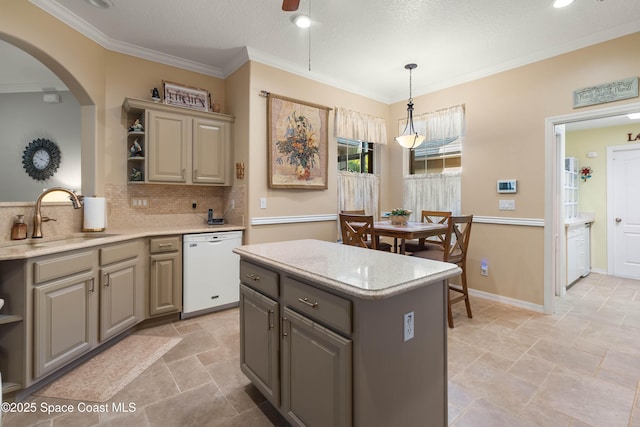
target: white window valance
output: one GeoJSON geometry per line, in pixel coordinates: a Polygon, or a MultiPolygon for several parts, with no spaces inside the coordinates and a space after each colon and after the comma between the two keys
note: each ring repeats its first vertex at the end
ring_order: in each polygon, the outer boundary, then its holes
{"type": "Polygon", "coordinates": [[[372,116],[367,114],[354,111],[341,107],[336,107],[335,112],[335,128],[336,136],[339,137],[352,140],[363,141],[382,144],[386,144],[387,138],[386,123],[384,119],[372,116]]]}
{"type": "MultiPolygon", "coordinates": [[[[425,149],[437,152],[440,146],[448,146],[446,150],[450,152],[457,151],[461,151],[461,147],[465,130],[464,105],[460,105],[450,107],[437,111],[414,116],[414,127],[417,133],[425,136],[425,140],[420,146],[423,151],[425,149]]],[[[406,124],[406,120],[399,121],[399,131],[401,134],[406,124]]]]}

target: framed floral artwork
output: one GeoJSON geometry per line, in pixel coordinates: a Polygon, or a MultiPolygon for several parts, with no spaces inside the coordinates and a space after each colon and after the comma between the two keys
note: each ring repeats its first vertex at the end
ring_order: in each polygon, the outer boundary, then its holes
{"type": "Polygon", "coordinates": [[[280,96],[269,94],[268,99],[268,162],[269,188],[308,189],[327,189],[328,159],[328,117],[329,107],[312,104],[280,96]]]}

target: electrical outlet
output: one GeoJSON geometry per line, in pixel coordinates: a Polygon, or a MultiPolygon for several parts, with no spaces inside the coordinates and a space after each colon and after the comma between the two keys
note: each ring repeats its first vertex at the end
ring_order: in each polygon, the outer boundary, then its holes
{"type": "Polygon", "coordinates": [[[195,201],[192,201],[192,209],[196,209],[197,207],[197,201],[193,200],[195,201]]]}
{"type": "Polygon", "coordinates": [[[488,276],[488,264],[486,259],[483,259],[481,262],[481,275],[484,276],[488,276]]]}
{"type": "Polygon", "coordinates": [[[231,202],[230,209],[233,210],[235,209],[235,199],[231,199],[231,202]]]}
{"type": "Polygon", "coordinates": [[[148,204],[147,203],[147,199],[135,198],[131,198],[131,207],[136,208],[146,208],[148,204]]]}
{"type": "Polygon", "coordinates": [[[267,207],[267,201],[266,197],[262,197],[264,198],[260,198],[260,208],[262,209],[266,209],[267,207]]]}
{"type": "Polygon", "coordinates": [[[405,342],[409,340],[414,338],[414,329],[415,325],[414,312],[410,312],[405,314],[404,315],[404,340],[405,342]]]}

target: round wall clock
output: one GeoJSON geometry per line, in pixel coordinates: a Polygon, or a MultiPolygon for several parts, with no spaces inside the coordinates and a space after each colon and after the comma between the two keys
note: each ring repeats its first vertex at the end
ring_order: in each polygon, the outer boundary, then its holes
{"type": "Polygon", "coordinates": [[[57,145],[53,142],[47,139],[35,139],[24,150],[22,158],[23,166],[29,176],[37,180],[42,181],[47,179],[54,175],[60,165],[61,157],[61,153],[57,145]]]}

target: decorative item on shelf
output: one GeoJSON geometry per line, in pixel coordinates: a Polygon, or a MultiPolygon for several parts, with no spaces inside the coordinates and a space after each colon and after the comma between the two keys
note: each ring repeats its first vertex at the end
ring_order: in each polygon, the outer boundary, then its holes
{"type": "Polygon", "coordinates": [[[157,88],[153,88],[151,91],[152,96],[152,100],[155,102],[160,102],[161,100],[158,89],[157,88]]]}
{"type": "Polygon", "coordinates": [[[133,157],[141,157],[143,156],[143,152],[142,147],[138,141],[138,138],[136,138],[131,148],[130,149],[130,156],[133,157]]]}
{"type": "Polygon", "coordinates": [[[212,105],[212,109],[214,113],[220,113],[221,109],[221,107],[220,103],[214,101],[212,105]]]}
{"type": "Polygon", "coordinates": [[[130,181],[135,182],[139,181],[143,181],[144,179],[143,171],[137,168],[132,168],[132,171],[130,175],[130,181]]]}
{"type": "Polygon", "coordinates": [[[134,123],[129,127],[129,131],[132,132],[144,132],[144,128],[141,122],[140,123],[140,119],[135,119],[134,123]]]}
{"type": "Polygon", "coordinates": [[[403,225],[407,224],[410,215],[413,211],[400,208],[397,208],[390,211],[389,218],[391,223],[395,225],[403,225]]]}
{"type": "Polygon", "coordinates": [[[237,163],[236,164],[236,178],[241,179],[245,178],[244,177],[245,171],[245,166],[244,162],[239,162],[237,163]]]}
{"type": "Polygon", "coordinates": [[[164,97],[164,104],[192,109],[206,112],[210,111],[211,105],[211,95],[207,90],[179,84],[167,81],[163,81],[164,97]]]}
{"type": "Polygon", "coordinates": [[[593,172],[591,167],[585,166],[580,169],[581,180],[582,179],[584,183],[585,181],[586,183],[587,179],[591,178],[593,172]]]}

